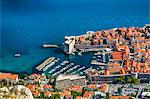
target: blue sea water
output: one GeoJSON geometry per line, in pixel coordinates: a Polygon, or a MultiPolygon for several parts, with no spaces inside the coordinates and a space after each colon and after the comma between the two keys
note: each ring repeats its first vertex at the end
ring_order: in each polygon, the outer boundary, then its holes
{"type": "MultiPolygon", "coordinates": [[[[83,34],[87,31],[91,30],[94,31],[104,29],[109,29],[117,27],[144,26],[144,24],[150,23],[150,9],[150,0],[1,0],[1,31],[0,33],[1,39],[0,64],[0,70],[12,71],[19,72],[32,72],[32,67],[38,64],[48,57],[55,56],[65,60],[65,55],[58,50],[54,49],[44,49],[40,46],[44,43],[59,44],[63,42],[65,35],[76,35],[83,34]],[[16,53],[21,53],[21,57],[16,58],[14,55],[16,53]]],[[[70,56],[70,60],[75,62],[79,64],[89,65],[91,56],[88,54],[82,56],[70,56]]]]}

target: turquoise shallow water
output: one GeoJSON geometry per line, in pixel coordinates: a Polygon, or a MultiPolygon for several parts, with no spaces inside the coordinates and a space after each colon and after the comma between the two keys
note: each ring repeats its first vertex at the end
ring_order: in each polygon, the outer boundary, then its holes
{"type": "MultiPolygon", "coordinates": [[[[1,27],[2,31],[1,32],[1,39],[0,66],[0,70],[14,71],[18,72],[23,71],[28,72],[32,72],[32,67],[37,65],[43,60],[50,56],[55,56],[65,60],[64,54],[55,49],[45,49],[41,48],[42,43],[47,43],[58,44],[62,43],[65,35],[77,35],[85,33],[87,31],[91,30],[96,31],[94,30],[108,29],[116,27],[142,26],[145,24],[150,23],[149,16],[150,18],[149,11],[149,0],[77,0],[20,0],[1,0],[2,9],[1,10],[2,14],[1,27]],[[15,58],[13,54],[17,52],[22,54],[20,58],[15,58]]],[[[87,54],[82,57],[74,56],[70,56],[70,60],[75,62],[79,64],[89,65],[89,61],[90,55],[87,54]]]]}

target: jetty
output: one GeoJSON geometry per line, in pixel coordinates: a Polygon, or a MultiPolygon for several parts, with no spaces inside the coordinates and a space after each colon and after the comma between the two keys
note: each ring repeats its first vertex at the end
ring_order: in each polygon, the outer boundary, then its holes
{"type": "Polygon", "coordinates": [[[44,67],[43,71],[45,71],[49,68],[56,64],[58,61],[56,62],[55,60],[49,64],[48,65],[44,67]]]}
{"type": "Polygon", "coordinates": [[[41,71],[45,66],[49,64],[53,61],[54,61],[55,57],[50,57],[47,59],[42,63],[38,66],[35,68],[39,71],[41,71]]]}
{"type": "Polygon", "coordinates": [[[50,44],[43,44],[43,47],[46,48],[58,48],[58,45],[50,44]]]}

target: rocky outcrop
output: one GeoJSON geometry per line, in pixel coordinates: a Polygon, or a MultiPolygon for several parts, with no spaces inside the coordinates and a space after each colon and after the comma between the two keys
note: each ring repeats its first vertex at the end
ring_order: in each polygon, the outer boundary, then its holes
{"type": "Polygon", "coordinates": [[[3,99],[1,98],[6,99],[34,99],[30,90],[24,86],[22,85],[15,85],[17,86],[7,87],[0,88],[0,99],[3,99]]]}

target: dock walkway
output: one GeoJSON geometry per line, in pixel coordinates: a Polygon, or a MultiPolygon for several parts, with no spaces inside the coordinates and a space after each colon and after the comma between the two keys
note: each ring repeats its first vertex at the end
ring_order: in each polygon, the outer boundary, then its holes
{"type": "Polygon", "coordinates": [[[43,44],[43,47],[46,48],[58,48],[58,45],[47,44],[43,44]]]}
{"type": "Polygon", "coordinates": [[[45,67],[45,66],[49,64],[53,61],[54,61],[55,57],[50,57],[44,61],[44,62],[35,68],[40,71],[45,67]]]}

